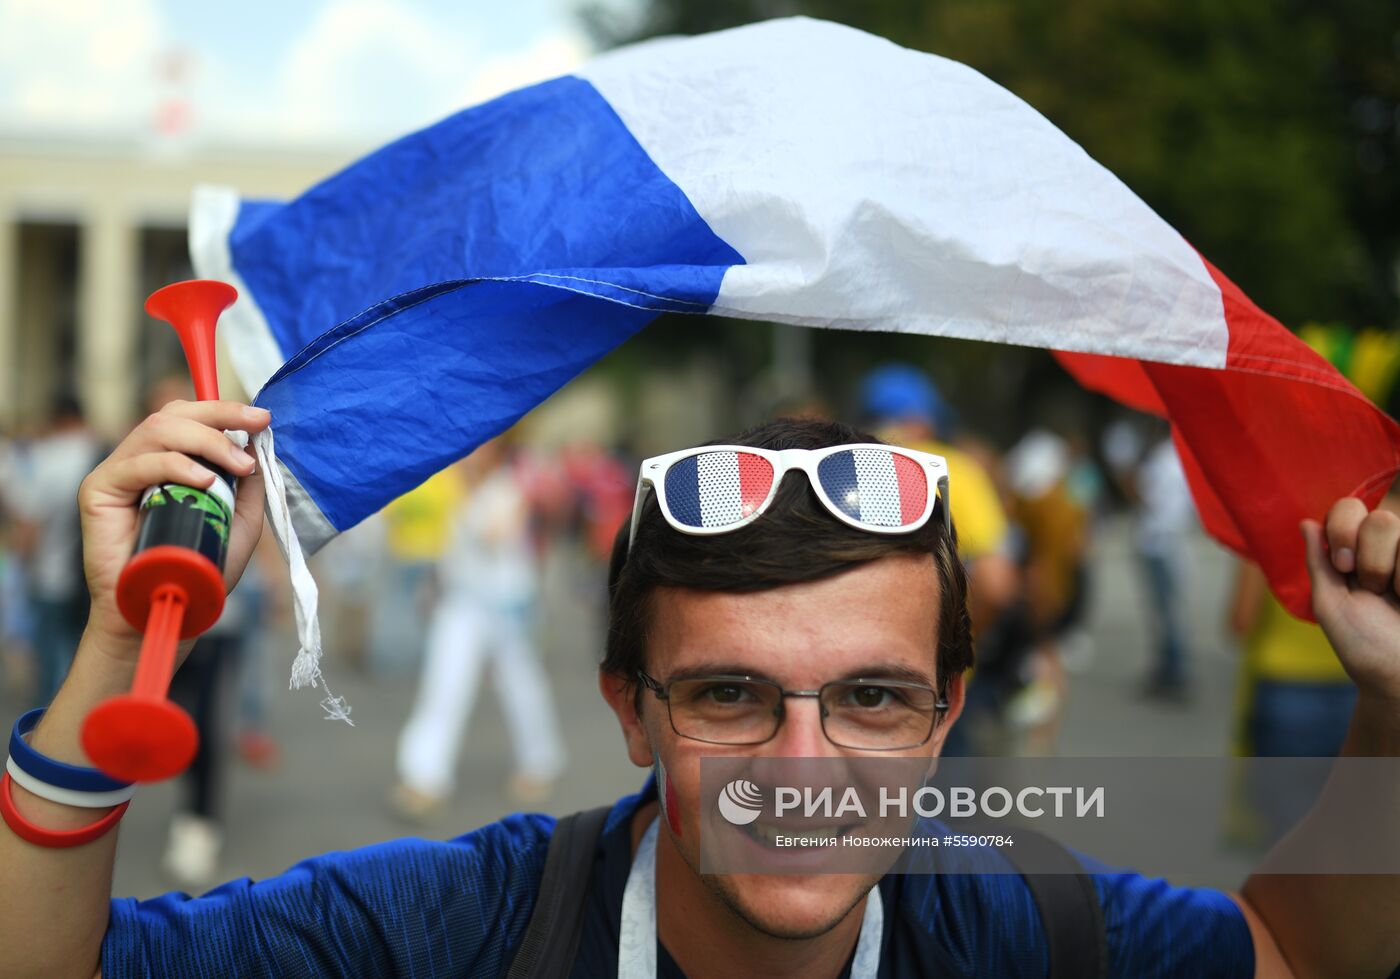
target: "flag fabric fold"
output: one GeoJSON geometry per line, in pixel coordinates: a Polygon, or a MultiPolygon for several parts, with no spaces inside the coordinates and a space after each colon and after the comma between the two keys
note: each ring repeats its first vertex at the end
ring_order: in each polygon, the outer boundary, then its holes
{"type": "Polygon", "coordinates": [[[312,551],[507,426],[664,310],[823,326],[958,337],[1050,348],[1083,384],[1170,419],[1206,529],[1227,545],[1258,560],[1289,610],[1305,615],[1308,591],[1296,521],[1355,491],[1374,503],[1400,467],[1400,429],[1321,359],[1258,309],[1125,186],[1028,105],[968,67],[837,25],[795,17],[694,38],[651,41],[602,56],[575,74],[507,94],[384,147],[288,203],[245,201],[229,190],[201,189],[191,217],[191,243],[198,274],[234,282],[241,294],[223,325],[237,373],[274,417],[278,463],[296,533],[312,551]]]}

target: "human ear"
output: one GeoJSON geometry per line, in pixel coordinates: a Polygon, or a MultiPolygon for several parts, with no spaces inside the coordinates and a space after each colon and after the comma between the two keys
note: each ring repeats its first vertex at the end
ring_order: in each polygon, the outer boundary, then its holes
{"type": "Polygon", "coordinates": [[[600,693],[618,718],[627,747],[629,760],[639,768],[650,768],[653,764],[653,753],[646,729],[640,715],[636,683],[616,673],[600,669],[598,673],[598,682],[600,693]]]}

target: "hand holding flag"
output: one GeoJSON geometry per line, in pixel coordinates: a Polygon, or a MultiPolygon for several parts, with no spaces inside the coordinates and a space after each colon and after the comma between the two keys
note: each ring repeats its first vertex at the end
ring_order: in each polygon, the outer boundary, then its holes
{"type": "Polygon", "coordinates": [[[1301,523],[1313,591],[1313,605],[1316,617],[1349,675],[1365,695],[1391,705],[1391,715],[1400,718],[1400,516],[1386,509],[1369,510],[1361,500],[1350,496],[1336,502],[1329,510],[1324,525],[1309,519],[1301,523]]]}

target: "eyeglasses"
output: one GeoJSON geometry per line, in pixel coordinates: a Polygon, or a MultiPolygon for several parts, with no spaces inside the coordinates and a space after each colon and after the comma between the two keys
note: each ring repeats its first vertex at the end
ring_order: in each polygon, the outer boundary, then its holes
{"type": "Polygon", "coordinates": [[[947,461],[937,455],[881,444],[846,444],[816,450],[794,449],[777,451],[733,445],[692,448],[646,459],[641,466],[629,536],[629,547],[634,542],[647,493],[654,491],[664,518],[675,530],[692,535],[711,535],[737,530],[758,518],[772,502],[784,476],[793,469],[804,472],[822,505],[843,523],[872,533],[893,534],[909,533],[925,525],[940,498],[945,531],[951,534],[947,461]]]}
{"type": "Polygon", "coordinates": [[[785,690],[776,682],[748,676],[721,675],[673,679],[663,684],[638,669],[639,681],[667,704],[671,725],[677,735],[693,740],[722,745],[759,745],[775,737],[784,719],[786,697],[810,697],[819,700],[822,730],[835,746],[859,750],[890,751],[918,747],[930,740],[938,717],[950,706],[932,688],[922,684],[882,679],[856,679],[828,682],[817,690],[785,690]]]}

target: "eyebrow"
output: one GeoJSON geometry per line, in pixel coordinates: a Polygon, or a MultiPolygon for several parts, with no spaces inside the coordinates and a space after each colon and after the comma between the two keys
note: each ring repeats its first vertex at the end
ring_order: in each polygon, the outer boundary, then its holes
{"type": "Polygon", "coordinates": [[[844,680],[861,679],[888,679],[933,686],[933,678],[923,671],[900,664],[892,663],[880,663],[867,665],[850,672],[839,678],[844,680]]]}
{"type": "MultiPolygon", "coordinates": [[[[861,679],[879,679],[903,681],[933,687],[933,679],[926,673],[902,664],[885,662],[872,662],[857,667],[826,682],[834,682],[861,679]]],[[[726,661],[707,661],[678,669],[668,677],[668,681],[718,676],[748,677],[775,683],[780,682],[767,673],[744,664],[726,661]]]]}
{"type": "Polygon", "coordinates": [[[776,682],[762,671],[747,665],[730,662],[706,661],[678,669],[670,674],[669,680],[691,679],[715,676],[725,676],[748,677],[776,682]]]}

